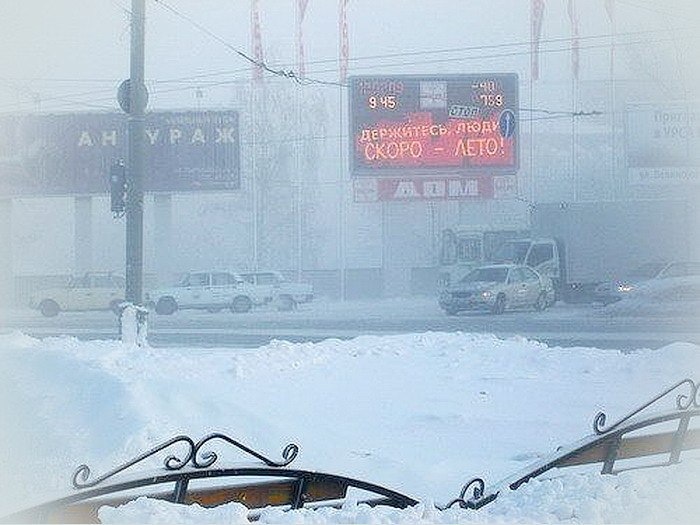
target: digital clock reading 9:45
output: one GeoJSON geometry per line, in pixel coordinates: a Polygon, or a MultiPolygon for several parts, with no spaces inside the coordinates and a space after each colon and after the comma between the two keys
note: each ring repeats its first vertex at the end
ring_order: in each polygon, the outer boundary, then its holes
{"type": "Polygon", "coordinates": [[[367,104],[370,109],[394,109],[398,106],[397,95],[370,95],[367,99],[367,104]]]}

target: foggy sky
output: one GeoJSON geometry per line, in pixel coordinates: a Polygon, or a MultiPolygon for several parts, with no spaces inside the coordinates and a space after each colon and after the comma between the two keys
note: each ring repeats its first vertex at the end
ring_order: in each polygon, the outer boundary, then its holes
{"type": "MultiPolygon", "coordinates": [[[[0,53],[0,112],[32,111],[117,110],[114,93],[119,82],[128,75],[129,0],[1,0],[0,5],[0,34],[4,44],[0,53]]],[[[528,46],[446,53],[448,49],[526,42],[530,40],[529,0],[351,0],[349,4],[350,74],[389,73],[436,73],[516,71],[525,83],[529,74],[528,46]],[[380,55],[434,51],[434,53],[404,57],[365,58],[380,55]]],[[[204,106],[219,107],[230,102],[229,82],[248,80],[248,64],[224,45],[153,0],[147,0],[146,74],[151,92],[150,110],[204,106]]],[[[659,75],[692,83],[688,67],[693,60],[686,36],[668,29],[689,27],[698,20],[695,0],[616,0],[618,43],[631,40],[630,32],[657,31],[644,36],[649,45],[618,46],[617,74],[621,80],[649,82],[650,69],[662,70],[659,75]]],[[[250,51],[250,2],[246,0],[167,0],[168,5],[237,49],[250,51]]],[[[310,0],[303,28],[309,77],[337,81],[338,31],[338,0],[310,0]]],[[[265,58],[274,66],[294,64],[294,0],[260,0],[262,35],[265,58]]],[[[576,5],[580,21],[581,45],[581,82],[592,82],[608,77],[608,48],[585,49],[595,42],[586,38],[611,32],[603,0],[577,0],[576,5]]],[[[541,57],[541,79],[538,89],[556,105],[564,102],[558,95],[571,76],[569,51],[545,52],[541,57]]],[[[570,27],[565,0],[546,0],[542,39],[569,38],[570,27]]],[[[567,44],[557,43],[542,46],[560,49],[567,44]]],[[[682,98],[680,91],[671,93],[672,98],[682,98]]]]}
{"type": "MultiPolygon", "coordinates": [[[[129,0],[0,0],[0,114],[30,112],[119,111],[114,93],[129,71],[129,0]]],[[[520,77],[520,106],[530,107],[530,0],[350,0],[348,17],[350,48],[349,74],[437,74],[487,72],[516,72],[520,77]]],[[[175,15],[154,0],[146,0],[146,77],[150,95],[148,110],[231,108],[235,87],[249,85],[250,66],[226,45],[250,53],[250,0],[164,0],[183,16],[175,15]],[[226,44],[197,28],[197,23],[226,44]]],[[[697,0],[617,0],[615,78],[619,103],[664,103],[694,96],[700,75],[690,28],[698,27],[697,0]]],[[[573,102],[571,56],[567,39],[572,35],[565,0],[546,0],[540,60],[540,80],[533,83],[532,108],[551,110],[609,110],[610,38],[590,38],[612,33],[603,0],[577,0],[581,41],[580,70],[577,99],[573,102]]],[[[23,272],[46,273],[45,241],[57,241],[51,257],[53,271],[69,273],[73,264],[72,203],[67,199],[15,201],[15,213],[25,219],[15,224],[16,243],[24,249],[23,272]]],[[[328,81],[338,81],[338,0],[310,0],[303,27],[308,77],[328,81]]],[[[294,0],[259,0],[264,57],[272,67],[296,67],[294,0]]],[[[318,173],[334,194],[340,154],[347,154],[336,139],[328,139],[318,173]]],[[[339,87],[312,87],[324,93],[328,107],[328,135],[346,134],[347,114],[343,128],[338,129],[338,115],[347,112],[347,97],[338,103],[339,87]]],[[[95,205],[95,235],[122,240],[123,226],[95,205]]],[[[381,209],[368,206],[357,210],[354,229],[371,231],[381,209]]],[[[549,160],[541,163],[537,183],[542,193],[544,176],[563,184],[562,165],[549,160]]],[[[355,259],[372,266],[383,252],[376,242],[364,239],[355,259]]],[[[97,247],[92,259],[97,267],[112,267],[115,260],[121,261],[121,246],[107,252],[97,247]]],[[[611,120],[605,115],[581,121],[579,132],[593,127],[607,133],[611,120]]],[[[562,133],[570,133],[570,119],[546,122],[549,129],[559,126],[562,133]]],[[[265,75],[266,83],[271,89],[291,81],[265,75]]],[[[192,253],[189,265],[206,265],[205,254],[192,253]]],[[[328,210],[318,210],[319,218],[335,210],[334,200],[327,200],[328,210]]],[[[532,180],[524,168],[519,172],[521,183],[532,180]]],[[[598,150],[588,156],[603,158],[598,150]]],[[[232,244],[230,253],[241,251],[232,244]]],[[[192,201],[204,202],[201,195],[192,201]]]]}

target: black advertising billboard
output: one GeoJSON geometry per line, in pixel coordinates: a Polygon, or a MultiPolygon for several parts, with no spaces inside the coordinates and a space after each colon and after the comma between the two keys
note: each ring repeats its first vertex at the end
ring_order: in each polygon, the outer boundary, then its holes
{"type": "MultiPolygon", "coordinates": [[[[126,159],[128,144],[128,116],[118,113],[76,113],[64,114],[5,116],[0,118],[0,196],[41,196],[107,193],[109,186],[109,168],[117,159],[126,159]]],[[[238,114],[234,111],[185,111],[181,112],[155,112],[147,114],[145,128],[147,155],[143,189],[148,192],[228,191],[240,189],[239,135],[238,114]]]]}
{"type": "Polygon", "coordinates": [[[501,73],[435,76],[419,76],[407,75],[360,77],[351,77],[350,110],[350,154],[353,176],[373,176],[410,175],[515,173],[518,168],[518,75],[501,73]]]}

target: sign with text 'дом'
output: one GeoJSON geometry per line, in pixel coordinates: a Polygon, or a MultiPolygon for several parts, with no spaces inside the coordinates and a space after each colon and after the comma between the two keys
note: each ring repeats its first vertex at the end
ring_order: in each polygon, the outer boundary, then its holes
{"type": "MultiPolygon", "coordinates": [[[[75,114],[17,115],[0,118],[0,196],[43,196],[105,193],[109,190],[109,167],[119,159],[126,159],[128,146],[128,117],[118,113],[73,113],[75,114]]],[[[144,178],[144,190],[149,192],[227,191],[240,189],[239,137],[238,114],[234,111],[187,111],[183,112],[155,112],[147,114],[145,123],[146,159],[144,178]]]]}
{"type": "Polygon", "coordinates": [[[358,203],[365,203],[385,201],[425,201],[514,198],[517,193],[517,184],[516,177],[512,175],[495,175],[493,176],[439,177],[392,178],[358,178],[353,181],[354,201],[358,203]]]}
{"type": "Polygon", "coordinates": [[[468,74],[470,75],[352,77],[351,82],[350,105],[350,154],[353,177],[374,176],[409,176],[514,174],[518,168],[518,77],[514,74],[468,74]]]}

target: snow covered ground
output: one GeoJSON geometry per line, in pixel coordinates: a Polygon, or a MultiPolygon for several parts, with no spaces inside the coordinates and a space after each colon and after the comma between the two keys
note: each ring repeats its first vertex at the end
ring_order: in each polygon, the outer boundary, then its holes
{"type": "MultiPolygon", "coordinates": [[[[479,522],[643,522],[694,521],[700,509],[697,497],[699,462],[689,459],[674,467],[627,472],[615,477],[599,475],[597,467],[555,472],[501,497],[478,512],[462,510],[436,511],[430,502],[444,503],[457,495],[464,481],[478,474],[490,484],[589,432],[593,415],[601,408],[614,420],[682,377],[698,378],[698,346],[683,343],[625,354],[588,348],[552,348],[520,338],[502,339],[483,334],[435,333],[359,337],[350,341],[328,340],[320,343],[294,344],[278,341],[259,349],[141,348],[112,341],[82,342],[72,338],[35,339],[16,333],[0,336],[0,390],[3,402],[0,461],[4,468],[0,479],[1,515],[71,492],[70,475],[80,463],[87,463],[96,476],[179,433],[196,439],[214,431],[223,432],[274,458],[291,441],[302,447],[294,467],[341,474],[382,484],[426,502],[413,510],[371,509],[351,503],[339,510],[263,511],[262,522],[325,523],[479,522]]],[[[235,503],[211,511],[140,499],[117,509],[102,509],[103,522],[245,523],[245,510],[235,503]]],[[[221,464],[242,459],[222,446],[221,464]]],[[[163,457],[147,467],[160,467],[163,457]]]]}

